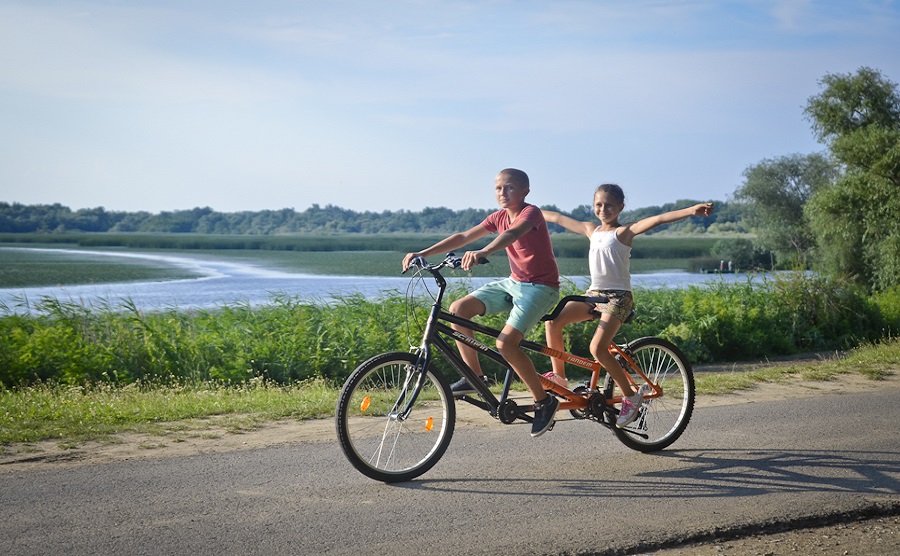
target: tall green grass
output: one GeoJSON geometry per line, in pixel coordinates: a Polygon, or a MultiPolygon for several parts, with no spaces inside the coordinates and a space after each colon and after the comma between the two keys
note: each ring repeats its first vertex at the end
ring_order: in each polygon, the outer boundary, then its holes
{"type": "MultiPolygon", "coordinates": [[[[281,384],[316,378],[339,383],[364,359],[384,351],[405,350],[418,343],[425,305],[422,299],[415,309],[416,319],[408,320],[406,299],[397,291],[372,300],[355,294],[327,303],[277,295],[261,306],[240,304],[209,311],[172,309],[147,313],[132,305],[124,312],[100,308],[87,309],[77,304],[47,298],[34,303],[35,314],[0,316],[0,384],[9,387],[50,381],[69,384],[156,382],[165,381],[221,381],[238,384],[258,377],[281,384]]],[[[620,331],[620,341],[647,336],[664,336],[679,345],[692,362],[750,359],[815,350],[844,350],[867,340],[875,340],[898,328],[898,323],[887,321],[879,306],[858,289],[801,274],[789,278],[733,284],[722,282],[706,287],[669,290],[638,290],[635,294],[639,317],[620,331]]],[[[567,347],[573,352],[586,355],[596,324],[580,323],[566,328],[567,347]]],[[[499,314],[480,319],[490,326],[502,327],[506,315],[499,314]]],[[[543,343],[543,328],[539,326],[529,332],[529,338],[543,343]]],[[[544,356],[533,355],[539,369],[550,368],[544,356]]],[[[447,300],[460,295],[469,288],[463,282],[447,300]]],[[[570,285],[565,293],[581,293],[570,285]]]]}

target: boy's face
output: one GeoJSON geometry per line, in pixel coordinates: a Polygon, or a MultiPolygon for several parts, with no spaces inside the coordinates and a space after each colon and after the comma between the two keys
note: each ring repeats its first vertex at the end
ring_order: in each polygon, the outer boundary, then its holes
{"type": "Polygon", "coordinates": [[[525,198],[529,192],[528,188],[521,185],[504,174],[499,174],[495,180],[495,193],[497,201],[501,208],[508,209],[518,209],[525,205],[525,198]]]}

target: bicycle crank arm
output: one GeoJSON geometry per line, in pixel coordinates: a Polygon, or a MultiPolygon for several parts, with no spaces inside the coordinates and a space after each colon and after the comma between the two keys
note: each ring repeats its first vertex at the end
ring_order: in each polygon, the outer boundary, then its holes
{"type": "Polygon", "coordinates": [[[649,435],[642,433],[626,428],[621,428],[623,429],[619,429],[632,435],[635,436],[645,439],[645,440],[649,438],[649,435]]]}

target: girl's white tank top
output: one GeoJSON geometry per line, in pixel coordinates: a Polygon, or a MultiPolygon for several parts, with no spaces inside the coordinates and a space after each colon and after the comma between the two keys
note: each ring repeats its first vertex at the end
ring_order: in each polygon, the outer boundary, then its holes
{"type": "Polygon", "coordinates": [[[616,230],[608,231],[601,231],[599,225],[590,236],[589,266],[591,275],[591,290],[624,290],[631,291],[630,264],[631,247],[624,244],[617,238],[616,230]]]}

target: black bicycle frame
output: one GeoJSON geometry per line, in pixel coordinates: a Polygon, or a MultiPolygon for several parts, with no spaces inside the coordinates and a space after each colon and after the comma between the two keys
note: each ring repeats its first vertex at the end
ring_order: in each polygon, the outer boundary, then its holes
{"type": "MultiPolygon", "coordinates": [[[[432,306],[423,334],[423,339],[419,354],[421,363],[417,365],[421,370],[427,369],[432,359],[431,347],[434,346],[447,360],[481,395],[481,400],[465,396],[465,400],[487,411],[493,416],[497,416],[500,406],[504,404],[508,398],[514,372],[511,366],[499,352],[476,339],[454,329],[443,321],[459,325],[471,330],[498,339],[500,331],[444,311],[442,305],[446,282],[442,275],[435,269],[428,268],[436,281],[439,288],[438,294],[432,306]],[[503,366],[507,370],[501,395],[499,400],[486,385],[462,359],[457,350],[448,343],[444,336],[450,337],[461,342],[503,366]]],[[[545,348],[542,345],[523,339],[520,345],[524,348],[537,352],[545,348]]],[[[524,414],[518,416],[528,419],[524,414]]]]}

